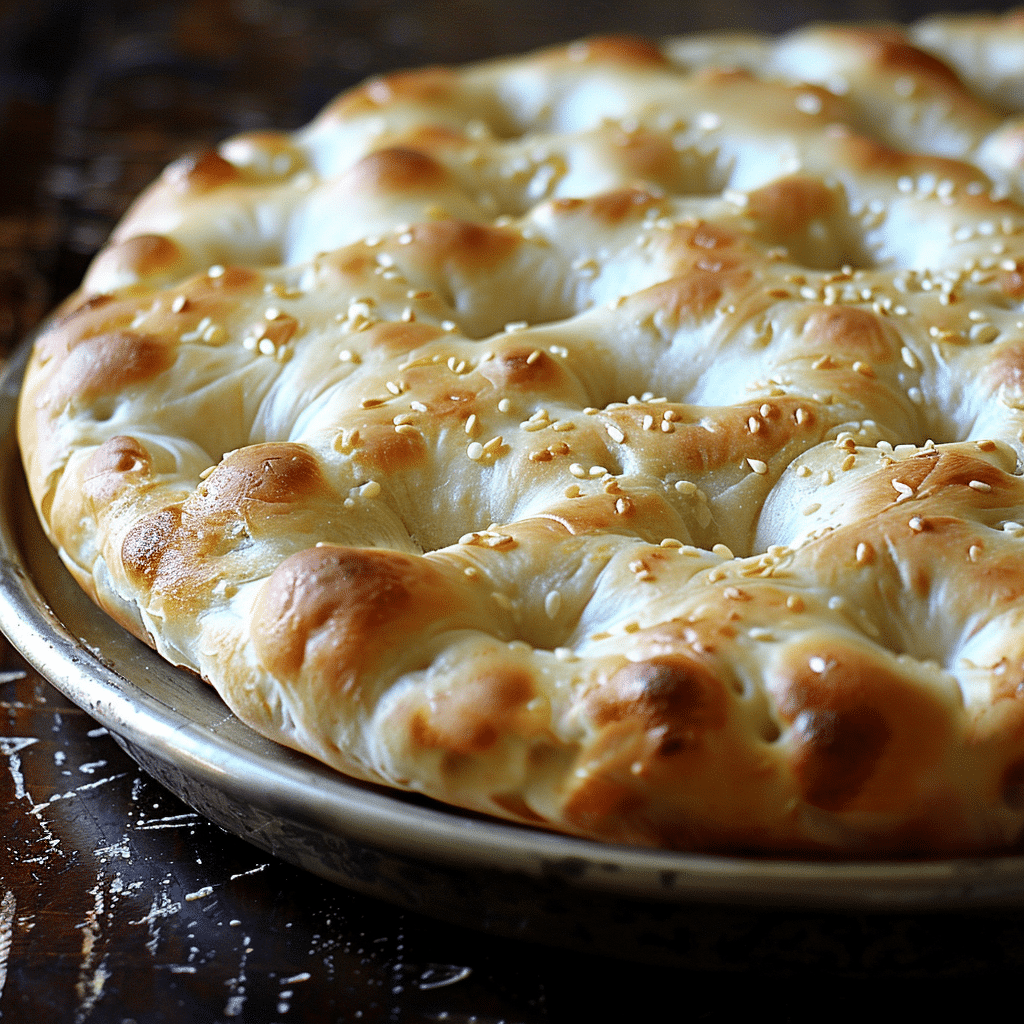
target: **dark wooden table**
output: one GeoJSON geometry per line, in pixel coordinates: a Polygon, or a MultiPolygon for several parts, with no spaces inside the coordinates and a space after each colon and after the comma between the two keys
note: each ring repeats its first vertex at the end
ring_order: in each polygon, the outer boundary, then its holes
{"type": "MultiPolygon", "coordinates": [[[[1024,968],[1024,913],[997,910],[980,913],[878,916],[725,910],[713,936],[691,935],[692,957],[674,969],[592,956],[489,936],[429,920],[323,882],[223,832],[146,777],[105,731],[31,671],[0,637],[0,1020],[154,1024],[165,1021],[420,1021],[522,1024],[556,1021],[718,1020],[755,1012],[793,1021],[839,1012],[878,1013],[897,979],[916,1013],[994,1005],[993,986],[1014,984],[1024,968]]],[[[445,4],[252,2],[3,2],[0,17],[0,353],[8,350],[70,288],[132,195],[177,154],[243,128],[298,125],[335,91],[378,68],[481,56],[611,27],[666,33],[713,25],[720,8],[711,4],[671,5],[642,0],[629,5],[629,25],[619,4],[571,3],[559,8],[523,0],[514,9],[481,0],[445,4]]],[[[778,28],[778,13],[748,5],[746,25],[778,28]]],[[[809,3],[787,11],[791,20],[824,16],[831,7],[809,3]]]]}

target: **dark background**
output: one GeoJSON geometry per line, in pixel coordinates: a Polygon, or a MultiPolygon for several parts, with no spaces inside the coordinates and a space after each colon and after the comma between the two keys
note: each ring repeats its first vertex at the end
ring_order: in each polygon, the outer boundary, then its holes
{"type": "MultiPolygon", "coordinates": [[[[307,876],[218,830],[145,777],[102,730],[39,678],[0,639],[0,1019],[152,1024],[165,1021],[434,1021],[452,1024],[535,1024],[552,1021],[715,1020],[753,1013],[791,1021],[897,1012],[995,1013],[1000,991],[1024,970],[1024,914],[1010,912],[857,915],[734,911],[702,916],[688,936],[689,952],[670,968],[603,958],[477,934],[406,913],[307,876]]],[[[370,74],[394,67],[469,60],[611,30],[659,35],[729,27],[779,32],[812,19],[912,19],[927,10],[968,9],[970,5],[863,2],[843,6],[799,1],[785,5],[631,2],[547,4],[539,0],[305,3],[253,0],[158,3],[0,2],[0,358],[71,288],[130,199],[174,157],[242,129],[300,126],[336,92],[370,74]]]]}

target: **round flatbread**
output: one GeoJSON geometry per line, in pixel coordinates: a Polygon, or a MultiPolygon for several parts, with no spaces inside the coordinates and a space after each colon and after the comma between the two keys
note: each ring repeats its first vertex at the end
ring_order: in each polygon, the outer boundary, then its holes
{"type": "Polygon", "coordinates": [[[1024,105],[1024,23],[1013,18],[933,20],[908,30],[814,27],[782,37],[600,38],[504,61],[386,75],[341,96],[297,134],[246,134],[172,166],[141,196],[36,346],[20,403],[20,439],[32,495],[48,533],[76,578],[110,614],[168,658],[207,679],[251,727],[359,778],[420,792],[464,808],[606,841],[684,849],[888,856],[1007,850],[1024,828],[1024,120],[1006,111],[1024,105]]]}

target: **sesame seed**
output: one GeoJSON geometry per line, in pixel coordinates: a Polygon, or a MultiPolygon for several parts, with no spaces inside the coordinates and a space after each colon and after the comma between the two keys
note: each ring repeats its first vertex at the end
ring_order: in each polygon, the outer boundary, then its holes
{"type": "Polygon", "coordinates": [[[625,441],[625,435],[623,431],[613,424],[606,424],[605,429],[607,433],[612,440],[620,444],[625,441]]]}
{"type": "Polygon", "coordinates": [[[479,425],[477,417],[475,413],[472,413],[467,419],[465,426],[465,433],[471,437],[478,433],[479,425]]]}
{"type": "Polygon", "coordinates": [[[908,521],[908,525],[911,530],[916,533],[924,532],[925,528],[925,524],[923,519],[919,516],[914,516],[908,521]]]}
{"type": "Polygon", "coordinates": [[[978,480],[971,480],[968,485],[970,488],[983,493],[987,493],[992,491],[991,485],[985,482],[978,480]]]}
{"type": "Polygon", "coordinates": [[[764,475],[768,473],[768,466],[764,461],[747,457],[746,461],[753,472],[759,475],[764,475]]]}
{"type": "Polygon", "coordinates": [[[176,313],[184,311],[188,305],[188,300],[186,296],[182,295],[177,295],[171,304],[171,310],[176,313]]]}
{"type": "Polygon", "coordinates": [[[821,507],[820,503],[815,502],[809,504],[802,509],[802,515],[811,515],[819,511],[821,507]]]}
{"type": "Polygon", "coordinates": [[[484,448],[480,443],[473,441],[467,448],[467,455],[470,460],[477,461],[482,460],[484,453],[484,448]]]}
{"type": "Polygon", "coordinates": [[[511,410],[511,402],[507,397],[499,400],[497,407],[499,412],[506,414],[511,410]]]}
{"type": "Polygon", "coordinates": [[[381,485],[376,481],[371,480],[364,484],[359,489],[359,493],[361,497],[372,499],[378,497],[381,493],[381,485]]]}
{"type": "Polygon", "coordinates": [[[207,276],[215,279],[221,277],[225,274],[225,268],[220,264],[210,266],[207,272],[207,276]]]}
{"type": "Polygon", "coordinates": [[[855,557],[858,564],[864,565],[868,565],[873,563],[875,559],[875,551],[872,545],[866,542],[861,542],[857,544],[855,557]]]}
{"type": "Polygon", "coordinates": [[[786,605],[789,610],[795,612],[802,612],[805,608],[805,602],[799,595],[793,594],[787,595],[786,605]]]}
{"type": "Polygon", "coordinates": [[[724,559],[732,559],[735,557],[733,551],[728,546],[723,543],[717,543],[712,548],[712,553],[713,553],[724,559]]]}
{"type": "Polygon", "coordinates": [[[569,470],[571,474],[579,478],[584,478],[588,476],[587,471],[580,463],[574,463],[570,465],[569,470]]]}
{"type": "Polygon", "coordinates": [[[908,485],[898,480],[895,479],[891,481],[892,486],[898,493],[897,503],[910,498],[913,496],[913,489],[908,485]]]}
{"type": "Polygon", "coordinates": [[[972,544],[969,549],[968,554],[970,561],[977,562],[981,555],[983,550],[981,545],[977,544],[972,544]]]}

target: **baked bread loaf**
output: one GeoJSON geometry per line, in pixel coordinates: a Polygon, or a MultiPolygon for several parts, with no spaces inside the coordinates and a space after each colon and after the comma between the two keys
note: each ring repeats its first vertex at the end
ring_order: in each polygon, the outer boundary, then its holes
{"type": "Polygon", "coordinates": [[[19,435],[34,504],[71,572],[107,612],[170,659],[207,679],[251,727],[359,778],[420,792],[461,807],[600,840],[690,850],[783,852],[827,856],[914,856],[1010,850],[1024,825],[1024,205],[1024,19],[933,19],[912,28],[814,27],[784,37],[598,38],[518,58],[387,75],[344,94],[297,134],[247,134],[174,165],[140,198],[35,347],[21,399],[19,435]]]}

